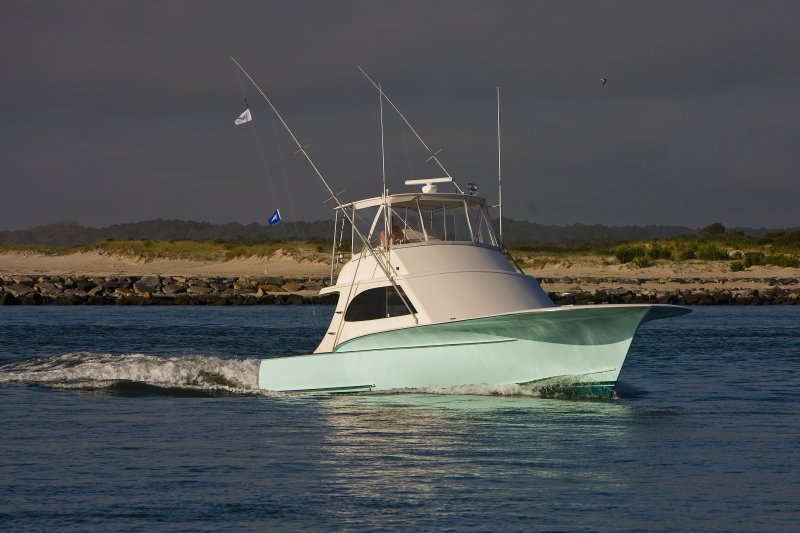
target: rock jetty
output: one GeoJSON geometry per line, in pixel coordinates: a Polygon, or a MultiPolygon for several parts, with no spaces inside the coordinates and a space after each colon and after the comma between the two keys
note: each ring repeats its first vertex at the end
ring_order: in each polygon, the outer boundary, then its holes
{"type": "Polygon", "coordinates": [[[686,305],[800,305],[800,280],[794,277],[770,278],[631,278],[564,277],[560,278],[539,278],[540,282],[557,305],[568,305],[638,303],[654,303],[686,305]]]}
{"type": "MultiPolygon", "coordinates": [[[[336,303],[336,296],[319,297],[318,291],[329,284],[329,278],[234,277],[134,276],[41,276],[7,275],[0,277],[0,305],[40,305],[45,304],[68,305],[239,305],[336,303]]],[[[702,279],[592,278],[540,278],[542,285],[557,305],[618,303],[662,303],[686,305],[733,305],[800,304],[800,281],[796,278],[721,279],[715,280],[702,279]]]]}
{"type": "Polygon", "coordinates": [[[51,304],[62,305],[245,305],[280,304],[335,303],[336,297],[320,297],[317,292],[329,283],[329,278],[287,279],[280,277],[239,277],[233,278],[211,277],[155,276],[60,276],[54,275],[38,276],[12,275],[0,277],[0,305],[26,304],[31,305],[51,304]]]}

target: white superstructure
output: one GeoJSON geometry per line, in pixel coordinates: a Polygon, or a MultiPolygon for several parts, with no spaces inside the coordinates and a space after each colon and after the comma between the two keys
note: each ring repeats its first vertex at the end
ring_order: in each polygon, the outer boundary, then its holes
{"type": "MultiPolygon", "coordinates": [[[[535,279],[516,270],[501,251],[483,198],[460,194],[436,193],[417,193],[377,197],[344,205],[340,209],[349,211],[349,218],[337,214],[336,227],[348,226],[348,218],[363,226],[370,246],[360,246],[353,231],[348,235],[350,258],[341,268],[335,285],[322,290],[322,295],[338,293],[339,297],[332,323],[315,353],[331,352],[342,342],[370,333],[554,306],[535,279]]],[[[337,251],[346,244],[340,240],[334,244],[337,251]]]]}

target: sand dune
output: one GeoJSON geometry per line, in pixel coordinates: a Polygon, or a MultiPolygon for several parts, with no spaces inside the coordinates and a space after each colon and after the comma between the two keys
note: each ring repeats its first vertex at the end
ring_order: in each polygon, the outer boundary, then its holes
{"type": "Polygon", "coordinates": [[[136,256],[87,252],[62,255],[49,255],[34,253],[11,252],[0,254],[0,275],[22,274],[27,275],[98,275],[102,276],[117,275],[130,275],[201,276],[205,277],[212,276],[240,277],[253,276],[279,276],[297,278],[323,276],[330,273],[330,264],[308,261],[301,261],[282,254],[276,254],[270,258],[260,257],[239,258],[227,261],[209,261],[181,259],[155,259],[147,260],[136,256]]]}
{"type": "Polygon", "coordinates": [[[765,289],[773,286],[774,280],[791,278],[800,279],[800,268],[791,268],[768,266],[753,266],[738,272],[730,271],[730,261],[703,261],[699,260],[679,261],[656,261],[653,266],[641,268],[631,263],[625,264],[610,264],[601,257],[577,256],[577,257],[547,264],[540,268],[525,269],[528,274],[545,279],[556,279],[573,278],[572,282],[545,282],[548,290],[555,291],[579,290],[589,291],[617,286],[638,285],[641,290],[654,289],[666,290],[681,289],[732,289],[736,288],[765,289]]]}

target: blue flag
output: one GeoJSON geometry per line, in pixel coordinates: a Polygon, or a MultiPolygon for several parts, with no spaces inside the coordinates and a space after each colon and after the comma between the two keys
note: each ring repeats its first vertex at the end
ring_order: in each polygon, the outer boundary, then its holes
{"type": "Polygon", "coordinates": [[[278,208],[275,211],[268,221],[268,223],[270,227],[277,223],[281,221],[281,216],[278,208]]]}

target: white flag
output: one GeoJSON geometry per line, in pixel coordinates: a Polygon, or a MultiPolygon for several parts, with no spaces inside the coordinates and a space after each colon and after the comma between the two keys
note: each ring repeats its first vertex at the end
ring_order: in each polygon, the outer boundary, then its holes
{"type": "Polygon", "coordinates": [[[250,110],[248,107],[235,121],[235,125],[240,125],[251,121],[252,119],[252,115],[250,110]]]}

